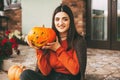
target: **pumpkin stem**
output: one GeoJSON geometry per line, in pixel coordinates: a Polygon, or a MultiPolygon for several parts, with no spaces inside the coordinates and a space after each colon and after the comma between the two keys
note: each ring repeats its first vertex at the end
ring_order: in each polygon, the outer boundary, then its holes
{"type": "Polygon", "coordinates": [[[22,65],[18,66],[22,69],[26,69],[26,66],[22,65]]]}

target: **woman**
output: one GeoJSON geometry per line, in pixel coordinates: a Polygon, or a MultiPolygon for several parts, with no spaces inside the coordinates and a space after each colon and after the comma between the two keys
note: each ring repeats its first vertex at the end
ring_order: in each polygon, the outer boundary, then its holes
{"type": "MultiPolygon", "coordinates": [[[[41,48],[42,49],[36,49],[37,61],[37,72],[30,70],[25,70],[21,75],[21,80],[84,80],[85,75],[86,63],[86,43],[83,37],[78,34],[75,28],[74,19],[71,9],[67,6],[65,5],[61,5],[57,7],[54,12],[52,22],[52,28],[56,33],[57,37],[55,42],[49,43],[41,48]]],[[[31,45],[30,42],[29,45],[31,45]]]]}

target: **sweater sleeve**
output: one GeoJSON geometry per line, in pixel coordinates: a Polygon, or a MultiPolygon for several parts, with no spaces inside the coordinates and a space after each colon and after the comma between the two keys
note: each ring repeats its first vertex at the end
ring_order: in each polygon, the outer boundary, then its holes
{"type": "Polygon", "coordinates": [[[73,54],[73,57],[71,57],[67,54],[67,50],[66,52],[65,49],[63,47],[59,47],[56,51],[56,56],[57,54],[58,59],[66,68],[71,74],[75,75],[79,72],[79,68],[80,68],[78,60],[76,54],[76,53],[74,50],[72,54],[73,54]]]}
{"type": "Polygon", "coordinates": [[[37,50],[36,55],[37,53],[37,61],[38,67],[43,75],[47,76],[50,72],[51,71],[51,67],[49,63],[49,54],[44,54],[41,50],[37,50]]]}

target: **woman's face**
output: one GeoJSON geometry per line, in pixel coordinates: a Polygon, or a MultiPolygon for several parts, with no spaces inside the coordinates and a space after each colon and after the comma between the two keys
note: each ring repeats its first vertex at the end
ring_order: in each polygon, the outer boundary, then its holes
{"type": "Polygon", "coordinates": [[[70,23],[70,19],[68,15],[64,12],[59,12],[55,15],[54,24],[55,22],[55,26],[58,31],[58,32],[63,33],[67,33],[67,32],[69,28],[70,23]]]}

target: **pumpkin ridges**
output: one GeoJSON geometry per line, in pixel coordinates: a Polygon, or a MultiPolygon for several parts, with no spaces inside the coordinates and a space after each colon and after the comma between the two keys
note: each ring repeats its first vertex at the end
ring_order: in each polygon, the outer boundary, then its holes
{"type": "MultiPolygon", "coordinates": [[[[43,27],[38,29],[42,31],[45,31],[41,33],[42,34],[42,39],[41,38],[40,36],[38,40],[38,45],[37,42],[36,43],[37,46],[42,46],[45,45],[46,43],[43,42],[48,42],[48,37],[44,36],[44,34],[47,34],[47,31],[46,30],[44,30],[45,28],[43,27]],[[42,40],[43,39],[43,40],[42,40]]],[[[47,35],[47,36],[49,36],[47,35]]]]}
{"type": "Polygon", "coordinates": [[[54,35],[49,35],[49,40],[50,38],[49,42],[51,42],[55,40],[56,38],[53,37],[57,35],[56,34],[53,30],[49,29],[49,33],[53,34],[54,35]]]}
{"type": "Polygon", "coordinates": [[[21,66],[17,65],[14,65],[10,67],[8,71],[8,76],[9,80],[20,80],[20,76],[21,72],[25,70],[27,68],[25,66],[19,65],[21,66]]]}
{"type": "Polygon", "coordinates": [[[52,28],[38,27],[33,27],[29,33],[28,32],[28,37],[27,37],[29,42],[27,43],[30,43],[34,46],[40,48],[45,45],[47,44],[45,43],[49,43],[54,41],[56,37],[56,34],[52,28]]]}
{"type": "Polygon", "coordinates": [[[16,67],[18,66],[14,65],[13,66],[9,68],[8,72],[8,76],[10,80],[14,80],[15,79],[14,72],[16,71],[16,67]],[[12,76],[12,77],[11,78],[11,76],[12,76]]]}
{"type": "Polygon", "coordinates": [[[19,67],[21,69],[16,69],[15,80],[20,80],[20,75],[23,70],[19,67]]]}
{"type": "Polygon", "coordinates": [[[19,77],[16,76],[19,76],[20,73],[18,71],[21,69],[17,69],[20,67],[16,67],[13,72],[14,72],[14,80],[19,80],[19,77]]]}

